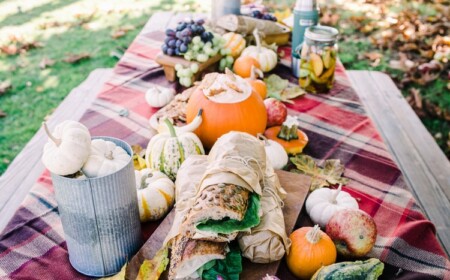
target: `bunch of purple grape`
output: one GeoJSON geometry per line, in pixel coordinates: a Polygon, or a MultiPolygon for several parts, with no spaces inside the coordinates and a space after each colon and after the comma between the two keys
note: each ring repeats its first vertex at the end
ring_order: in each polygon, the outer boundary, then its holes
{"type": "Polygon", "coordinates": [[[258,10],[254,10],[248,15],[254,18],[265,20],[275,21],[276,23],[277,19],[273,14],[265,12],[262,12],[258,10]]]}
{"type": "Polygon", "coordinates": [[[177,55],[181,55],[187,52],[189,44],[195,36],[199,36],[204,43],[208,42],[212,42],[214,35],[210,32],[206,31],[203,25],[205,21],[202,19],[194,21],[194,20],[179,22],[175,30],[173,29],[167,29],[165,33],[166,33],[166,37],[162,48],[163,53],[172,56],[177,55]]]}

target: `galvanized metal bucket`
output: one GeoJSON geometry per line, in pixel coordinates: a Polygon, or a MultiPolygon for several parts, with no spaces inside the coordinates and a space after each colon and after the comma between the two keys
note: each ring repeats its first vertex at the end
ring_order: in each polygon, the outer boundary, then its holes
{"type": "Polygon", "coordinates": [[[52,174],[52,178],[59,211],[67,244],[70,262],[76,270],[86,275],[100,277],[112,275],[120,271],[121,267],[134,255],[141,245],[141,233],[138,204],[131,148],[126,142],[115,138],[107,137],[94,137],[96,138],[111,141],[125,150],[130,156],[130,160],[127,165],[115,173],[101,177],[86,179],[74,179],[52,174]]]}

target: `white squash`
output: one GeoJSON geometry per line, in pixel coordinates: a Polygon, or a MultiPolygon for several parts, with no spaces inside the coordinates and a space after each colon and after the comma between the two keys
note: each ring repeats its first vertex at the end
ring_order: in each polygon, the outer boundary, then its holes
{"type": "Polygon", "coordinates": [[[175,185],[166,175],[161,172],[157,171],[152,172],[150,169],[146,168],[139,171],[135,171],[136,184],[140,218],[141,222],[154,221],[159,219],[169,212],[174,203],[175,185]]]}
{"type": "Polygon", "coordinates": [[[171,134],[163,133],[158,134],[151,138],[146,150],[146,162],[148,167],[152,170],[159,170],[168,176],[171,180],[175,180],[179,168],[183,161],[191,155],[200,155],[204,154],[204,148],[199,138],[193,132],[185,132],[178,136],[177,135],[173,126],[169,120],[165,118],[165,122],[169,129],[171,134]]]}
{"type": "Polygon", "coordinates": [[[264,145],[266,153],[266,155],[269,161],[274,169],[281,169],[288,164],[288,156],[283,146],[280,144],[272,140],[268,139],[264,136],[262,134],[258,134],[258,138],[264,141],[264,145]]]}
{"type": "Polygon", "coordinates": [[[93,139],[91,145],[91,151],[89,156],[87,160],[82,169],[83,172],[88,178],[99,177],[114,173],[124,167],[130,160],[131,156],[122,148],[118,146],[114,143],[110,141],[106,141],[102,139],[93,139]]]}
{"type": "Polygon", "coordinates": [[[155,86],[148,89],[145,95],[145,98],[148,104],[152,107],[159,108],[163,107],[169,103],[175,96],[175,92],[173,89],[156,86],[155,86]]]}
{"type": "Polygon", "coordinates": [[[268,48],[260,46],[261,44],[257,29],[255,29],[253,33],[256,41],[257,46],[249,46],[243,50],[241,56],[250,56],[256,59],[259,63],[263,72],[268,72],[275,68],[277,64],[277,60],[278,58],[276,52],[268,48]]]}
{"type": "Polygon", "coordinates": [[[314,224],[318,224],[324,229],[329,220],[333,215],[337,211],[350,208],[355,209],[359,209],[358,202],[349,193],[342,191],[342,185],[339,185],[339,187],[336,191],[328,188],[324,188],[318,189],[312,192],[308,197],[306,201],[306,210],[314,224]]]}
{"type": "Polygon", "coordinates": [[[79,171],[88,158],[90,152],[91,140],[91,136],[88,129],[81,123],[75,121],[67,120],[56,126],[52,134],[50,132],[45,122],[43,124],[45,131],[49,138],[49,141],[45,144],[42,157],[43,164],[52,173],[63,176],[75,173],[79,171]]]}

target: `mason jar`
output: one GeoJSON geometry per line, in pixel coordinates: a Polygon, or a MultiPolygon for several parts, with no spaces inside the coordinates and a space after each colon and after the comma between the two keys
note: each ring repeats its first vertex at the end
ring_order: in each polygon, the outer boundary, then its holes
{"type": "Polygon", "coordinates": [[[313,93],[326,93],[331,89],[334,81],[334,77],[337,55],[337,49],[336,42],[338,34],[338,30],[334,28],[326,26],[313,26],[306,29],[304,42],[301,51],[301,57],[299,79],[299,85],[308,92],[313,93]]]}

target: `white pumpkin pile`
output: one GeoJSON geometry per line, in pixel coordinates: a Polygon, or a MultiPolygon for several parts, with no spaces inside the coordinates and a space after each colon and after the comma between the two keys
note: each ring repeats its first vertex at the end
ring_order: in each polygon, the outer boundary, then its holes
{"type": "Polygon", "coordinates": [[[131,156],[122,148],[118,146],[113,142],[100,139],[91,140],[91,136],[87,128],[79,122],[69,120],[63,122],[55,127],[54,132],[50,132],[45,122],[43,124],[45,131],[50,140],[45,144],[42,159],[45,167],[52,173],[62,176],[72,175],[80,171],[88,178],[99,177],[114,173],[124,167],[130,160],[131,156]]]}

